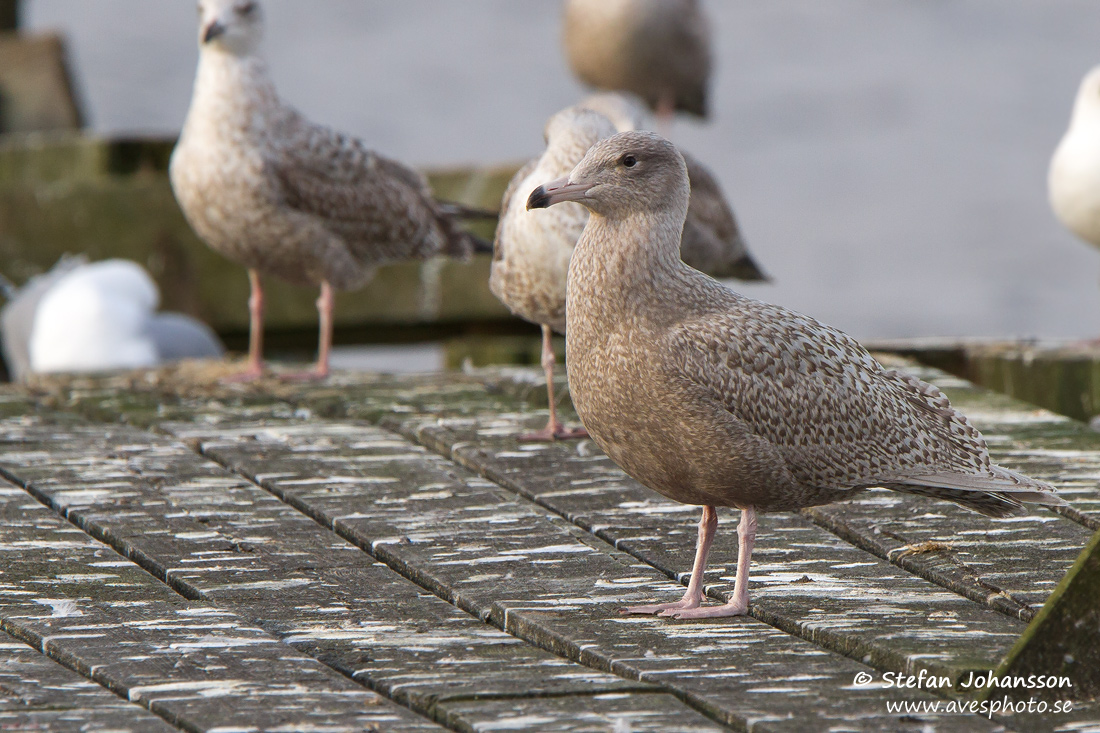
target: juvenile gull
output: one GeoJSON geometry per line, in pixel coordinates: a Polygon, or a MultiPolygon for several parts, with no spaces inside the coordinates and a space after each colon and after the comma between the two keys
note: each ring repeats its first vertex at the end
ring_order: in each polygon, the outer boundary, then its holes
{"type": "Polygon", "coordinates": [[[600,89],[628,91],[639,96],[665,120],[677,109],[702,117],[707,115],[707,89],[712,66],[707,20],[697,0],[566,0],[564,15],[564,44],[569,62],[575,74],[584,82],[600,89]]]}
{"type": "Polygon", "coordinates": [[[521,437],[526,440],[566,439],[586,436],[585,430],[566,429],[557,418],[553,379],[555,359],[552,343],[552,331],[565,332],[566,281],[570,256],[589,218],[588,210],[576,203],[568,203],[548,211],[526,211],[526,199],[539,183],[561,176],[574,168],[593,144],[616,133],[610,121],[601,114],[579,107],[570,107],[552,116],[545,127],[546,149],[542,156],[531,160],[515,174],[504,194],[495,239],[489,286],[494,295],[516,315],[542,327],[541,362],[546,376],[549,406],[549,419],[544,429],[521,437]]]}
{"type": "Polygon", "coordinates": [[[1048,184],[1050,202],[1058,219],[1077,236],[1093,246],[1100,247],[1100,67],[1096,67],[1085,76],[1079,87],[1068,129],[1053,155],[1049,169],[1048,184]]]}
{"type": "MultiPolygon", "coordinates": [[[[608,110],[621,125],[634,125],[640,117],[627,101],[618,102],[618,95],[600,95],[578,106],[568,108],[552,116],[545,127],[547,146],[543,155],[528,162],[513,178],[504,195],[494,245],[494,256],[490,278],[490,289],[513,313],[542,327],[542,365],[546,375],[550,415],[545,429],[522,437],[528,440],[565,439],[584,436],[585,431],[566,429],[557,418],[553,382],[555,358],[552,346],[552,331],[565,332],[566,279],[569,257],[588,220],[588,209],[571,202],[551,210],[529,212],[524,209],[528,195],[541,182],[564,175],[578,163],[593,144],[616,133],[616,127],[607,116],[594,110],[608,110]]],[[[691,203],[683,235],[683,257],[689,264],[718,276],[733,276],[748,280],[765,279],[745,248],[731,210],[712,176],[699,164],[688,170],[692,178],[691,203]]]]}
{"type": "Polygon", "coordinates": [[[748,612],[748,571],[758,511],[785,511],[847,499],[862,489],[880,487],[952,501],[989,516],[1002,517],[1024,512],[1021,502],[1064,504],[1049,485],[992,464],[983,437],[935,386],[881,366],[852,338],[811,318],[737,294],[678,259],[678,243],[690,196],[686,165],[674,146],[653,133],[628,131],[597,143],[569,175],[534,190],[527,205],[537,209],[565,202],[582,202],[592,213],[569,264],[566,338],[572,398],[584,425],[601,448],[632,477],[673,500],[704,506],[689,588],[681,601],[628,608],[624,611],[691,618],[739,615],[748,612]],[[702,607],[702,576],[717,523],[716,505],[740,508],[738,564],[733,597],[723,606],[702,607]]]}
{"type": "Polygon", "coordinates": [[[173,188],[188,222],[210,247],[247,267],[251,285],[249,366],[242,378],[256,378],[262,373],[263,293],[259,273],[275,275],[293,283],[319,285],[320,344],[317,365],[307,378],[327,375],[332,333],[333,289],[355,289],[369,281],[378,265],[409,259],[424,259],[439,254],[468,256],[474,241],[459,229],[450,214],[433,200],[425,178],[407,167],[371,152],[358,140],[314,124],[280,100],[258,52],[262,34],[261,8],[257,2],[241,0],[200,0],[200,56],[190,110],[169,167],[173,188]]]}

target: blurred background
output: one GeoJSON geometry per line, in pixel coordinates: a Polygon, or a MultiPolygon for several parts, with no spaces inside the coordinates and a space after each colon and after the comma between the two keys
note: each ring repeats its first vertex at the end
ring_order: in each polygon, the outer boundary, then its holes
{"type": "MultiPolygon", "coordinates": [[[[716,65],[709,122],[676,121],[671,137],[712,167],[733,203],[751,250],[775,283],[737,286],[742,292],[813,315],[864,340],[932,336],[1078,338],[1100,336],[1100,253],[1079,242],[1055,220],[1046,198],[1048,160],[1067,125],[1078,82],[1100,58],[1100,4],[1093,0],[829,0],[708,0],[703,3],[712,19],[716,65]]],[[[280,93],[312,119],[357,135],[376,150],[428,170],[515,164],[541,152],[544,120],[587,92],[569,73],[560,45],[560,4],[546,0],[405,0],[399,3],[376,0],[268,0],[266,53],[280,93]]],[[[172,138],[186,114],[197,56],[195,0],[23,0],[21,22],[25,32],[61,32],[87,127],[99,136],[172,138]]],[[[226,264],[230,277],[245,281],[244,269],[226,264]]],[[[437,358],[420,348],[420,365],[437,358]]],[[[246,317],[244,298],[231,305],[246,317]]]]}

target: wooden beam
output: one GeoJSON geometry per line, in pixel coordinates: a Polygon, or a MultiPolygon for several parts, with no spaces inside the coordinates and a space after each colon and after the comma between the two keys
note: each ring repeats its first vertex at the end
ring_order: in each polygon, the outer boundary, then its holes
{"type": "Polygon", "coordinates": [[[989,697],[1000,697],[1004,692],[1011,699],[1043,698],[1049,700],[1092,700],[1100,697],[1100,668],[1095,661],[1100,658],[1100,606],[1096,603],[1100,593],[1100,531],[1098,531],[1051,595],[1049,599],[1010,652],[996,674],[1000,679],[1039,676],[1050,678],[1068,677],[1072,686],[1051,686],[1036,688],[1026,685],[1011,685],[1004,688],[990,688],[989,697]]]}
{"type": "Polygon", "coordinates": [[[20,0],[0,0],[0,30],[7,31],[14,31],[19,28],[20,12],[20,0]]]}

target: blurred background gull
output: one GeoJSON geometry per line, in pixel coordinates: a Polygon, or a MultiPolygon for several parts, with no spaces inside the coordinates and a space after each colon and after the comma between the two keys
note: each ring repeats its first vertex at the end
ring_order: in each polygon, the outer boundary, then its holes
{"type": "MultiPolygon", "coordinates": [[[[862,339],[930,336],[1082,338],[1100,333],[1100,258],[1059,225],[1047,202],[1046,173],[1083,72],[1099,61],[1100,4],[1092,0],[957,0],[934,2],[710,0],[703,4],[712,21],[714,69],[707,123],[677,118],[670,136],[713,169],[734,206],[746,236],[775,283],[735,285],[739,291],[813,315],[862,339]]],[[[372,148],[417,166],[519,162],[541,151],[543,122],[554,111],[579,101],[588,91],[569,71],[561,45],[562,5],[544,0],[405,0],[327,0],[323,3],[269,0],[266,52],[276,84],[285,99],[311,118],[362,138],[372,148]]],[[[194,0],[25,0],[22,23],[26,29],[64,32],[90,127],[100,134],[176,135],[187,110],[196,61],[194,0]]]]}
{"type": "Polygon", "coordinates": [[[147,368],[187,358],[219,358],[225,350],[210,327],[181,313],[156,312],[161,298],[155,283],[141,266],[129,260],[116,259],[90,263],[80,256],[63,258],[51,270],[28,281],[18,289],[5,282],[7,303],[0,312],[0,326],[5,364],[13,380],[24,380],[36,373],[83,372],[147,368]]]}

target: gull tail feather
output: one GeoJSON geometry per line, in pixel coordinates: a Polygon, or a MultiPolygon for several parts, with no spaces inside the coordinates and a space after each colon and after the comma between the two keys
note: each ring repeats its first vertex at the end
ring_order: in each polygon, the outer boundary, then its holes
{"type": "Polygon", "coordinates": [[[990,474],[973,474],[942,472],[910,476],[900,481],[896,479],[887,483],[887,487],[901,492],[927,496],[952,502],[988,516],[1001,517],[1026,514],[1023,503],[1032,503],[1050,506],[1063,506],[1067,503],[1054,492],[1056,487],[993,464],[990,474]]]}
{"type": "Polygon", "coordinates": [[[460,220],[483,219],[490,219],[494,220],[499,218],[501,212],[466,205],[454,202],[444,201],[436,201],[443,212],[460,220]]]}

